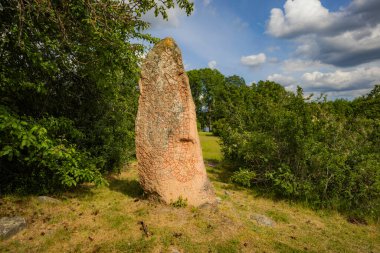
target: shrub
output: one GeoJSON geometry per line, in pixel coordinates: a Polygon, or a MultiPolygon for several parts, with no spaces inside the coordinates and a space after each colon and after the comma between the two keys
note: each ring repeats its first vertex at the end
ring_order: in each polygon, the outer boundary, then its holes
{"type": "Polygon", "coordinates": [[[376,217],[380,217],[380,146],[379,129],[380,115],[376,114],[377,110],[373,108],[358,109],[358,107],[377,104],[373,100],[377,100],[379,96],[371,95],[352,102],[346,101],[328,102],[322,98],[311,102],[311,97],[305,99],[301,88],[296,94],[288,92],[281,86],[272,82],[259,82],[249,88],[233,87],[223,96],[230,96],[234,98],[219,100],[218,103],[230,103],[220,108],[229,108],[224,110],[224,116],[215,125],[222,140],[222,148],[225,158],[233,162],[236,167],[245,168],[233,173],[232,181],[247,187],[255,186],[273,192],[278,196],[307,202],[314,207],[328,207],[359,215],[370,215],[376,217]]]}
{"type": "Polygon", "coordinates": [[[251,183],[252,183],[256,176],[256,172],[245,169],[240,168],[239,171],[235,171],[231,177],[231,181],[242,186],[249,187],[251,187],[251,183]]]}
{"type": "Polygon", "coordinates": [[[101,174],[94,163],[89,154],[78,151],[75,145],[65,143],[64,140],[50,139],[46,129],[39,124],[34,122],[32,118],[25,118],[21,119],[16,115],[12,114],[4,107],[0,107],[0,168],[1,192],[25,192],[32,191],[44,193],[61,188],[76,186],[77,184],[85,182],[93,182],[99,185],[105,183],[101,174]]]}

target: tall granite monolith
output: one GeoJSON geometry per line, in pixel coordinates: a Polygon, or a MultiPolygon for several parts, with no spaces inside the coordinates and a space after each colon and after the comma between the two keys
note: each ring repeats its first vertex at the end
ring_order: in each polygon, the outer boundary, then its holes
{"type": "Polygon", "coordinates": [[[189,81],[184,68],[180,49],[172,38],[166,38],[155,45],[146,57],[142,65],[141,76],[139,83],[140,93],[138,112],[136,122],[136,149],[140,182],[145,192],[152,196],[166,203],[171,203],[181,199],[187,199],[188,204],[196,206],[215,203],[215,195],[211,184],[208,179],[204,164],[197,130],[195,108],[190,89],[189,81]]]}

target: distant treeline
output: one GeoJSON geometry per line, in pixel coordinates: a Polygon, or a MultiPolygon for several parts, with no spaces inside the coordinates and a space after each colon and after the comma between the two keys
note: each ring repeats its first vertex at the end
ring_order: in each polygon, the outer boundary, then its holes
{"type": "Polygon", "coordinates": [[[358,215],[380,217],[380,85],[376,85],[370,93],[351,101],[343,100],[327,101],[325,97],[305,97],[300,86],[295,94],[286,90],[279,84],[268,81],[247,86],[242,78],[237,76],[225,77],[217,70],[201,69],[188,72],[194,100],[197,106],[197,114],[201,127],[209,128],[221,138],[224,157],[234,163],[236,170],[231,178],[234,182],[247,187],[254,187],[261,191],[294,200],[302,200],[314,207],[328,207],[358,215]]]}

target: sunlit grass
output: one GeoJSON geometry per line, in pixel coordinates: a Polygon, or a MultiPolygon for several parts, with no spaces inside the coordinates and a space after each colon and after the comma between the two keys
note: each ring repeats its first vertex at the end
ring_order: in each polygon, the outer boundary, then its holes
{"type": "Polygon", "coordinates": [[[134,163],[120,174],[111,177],[109,186],[97,188],[88,185],[73,192],[68,192],[59,197],[63,201],[58,204],[39,203],[35,196],[27,197],[8,196],[1,199],[0,217],[18,215],[26,217],[28,224],[27,228],[12,238],[0,243],[0,252],[172,252],[176,250],[180,252],[321,252],[380,252],[380,240],[379,225],[371,224],[367,226],[350,224],[342,215],[332,211],[314,211],[305,207],[283,201],[276,201],[256,196],[251,191],[237,187],[223,181],[219,175],[224,173],[223,164],[216,165],[222,159],[217,138],[205,133],[200,133],[204,156],[216,194],[223,200],[217,209],[201,208],[188,206],[180,208],[147,201],[143,196],[143,192],[138,183],[137,171],[134,163]],[[263,227],[250,218],[253,213],[266,215],[277,223],[274,228],[263,227]],[[141,220],[147,225],[150,234],[148,238],[141,229],[141,220]]]}
{"type": "Polygon", "coordinates": [[[219,161],[222,159],[222,155],[219,143],[219,138],[211,135],[213,133],[201,132],[199,134],[202,148],[203,158],[208,161],[219,161]]]}

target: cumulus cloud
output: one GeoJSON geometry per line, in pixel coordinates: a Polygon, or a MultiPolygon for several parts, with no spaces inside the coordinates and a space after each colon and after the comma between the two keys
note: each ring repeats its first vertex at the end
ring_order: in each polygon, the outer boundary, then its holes
{"type": "Polygon", "coordinates": [[[287,76],[280,74],[274,74],[267,77],[267,80],[275,82],[287,87],[288,86],[292,86],[296,83],[296,79],[295,78],[291,76],[287,76]]]}
{"type": "Polygon", "coordinates": [[[331,12],[323,6],[320,0],[287,0],[283,9],[272,9],[270,18],[268,22],[267,32],[276,37],[294,39],[299,45],[295,53],[315,60],[341,67],[345,67],[354,66],[380,59],[380,0],[354,0],[347,6],[335,12],[331,12]]]}
{"type": "Polygon", "coordinates": [[[267,80],[276,82],[284,86],[286,90],[295,92],[297,87],[300,86],[304,89],[306,95],[313,93],[316,94],[322,93],[327,95],[329,99],[342,98],[351,99],[368,93],[375,85],[380,83],[380,66],[367,66],[354,69],[346,70],[336,70],[324,73],[319,71],[306,72],[300,75],[295,75],[273,74],[267,77],[267,80]]]}
{"type": "Polygon", "coordinates": [[[375,84],[380,82],[380,67],[365,67],[361,68],[358,68],[351,71],[336,70],[335,72],[324,73],[317,71],[305,73],[302,76],[302,84],[309,90],[314,90],[326,92],[339,91],[349,91],[365,89],[369,89],[375,84]]]}
{"type": "Polygon", "coordinates": [[[213,61],[208,62],[208,67],[211,69],[215,69],[217,65],[217,62],[215,60],[211,60],[213,61]]]}
{"type": "Polygon", "coordinates": [[[284,6],[284,12],[280,9],[276,8],[271,10],[271,14],[270,19],[268,25],[268,32],[277,37],[288,37],[298,35],[311,30],[315,31],[323,29],[327,27],[332,21],[332,17],[329,12],[328,9],[324,8],[319,0],[287,0],[284,6]]]}
{"type": "Polygon", "coordinates": [[[314,55],[310,55],[314,58],[320,58],[324,62],[338,66],[347,67],[369,62],[380,59],[380,23],[376,27],[364,27],[360,30],[348,31],[335,36],[323,37],[318,39],[319,43],[319,47],[317,51],[314,55]]]}
{"type": "Polygon", "coordinates": [[[267,58],[265,54],[264,53],[260,53],[256,55],[242,56],[240,61],[241,61],[242,64],[251,67],[257,67],[265,63],[267,58]]]}
{"type": "Polygon", "coordinates": [[[316,61],[299,59],[287,59],[289,60],[285,60],[282,64],[282,67],[285,72],[300,72],[305,71],[309,69],[313,69],[320,68],[324,66],[320,61],[316,61]]]}

